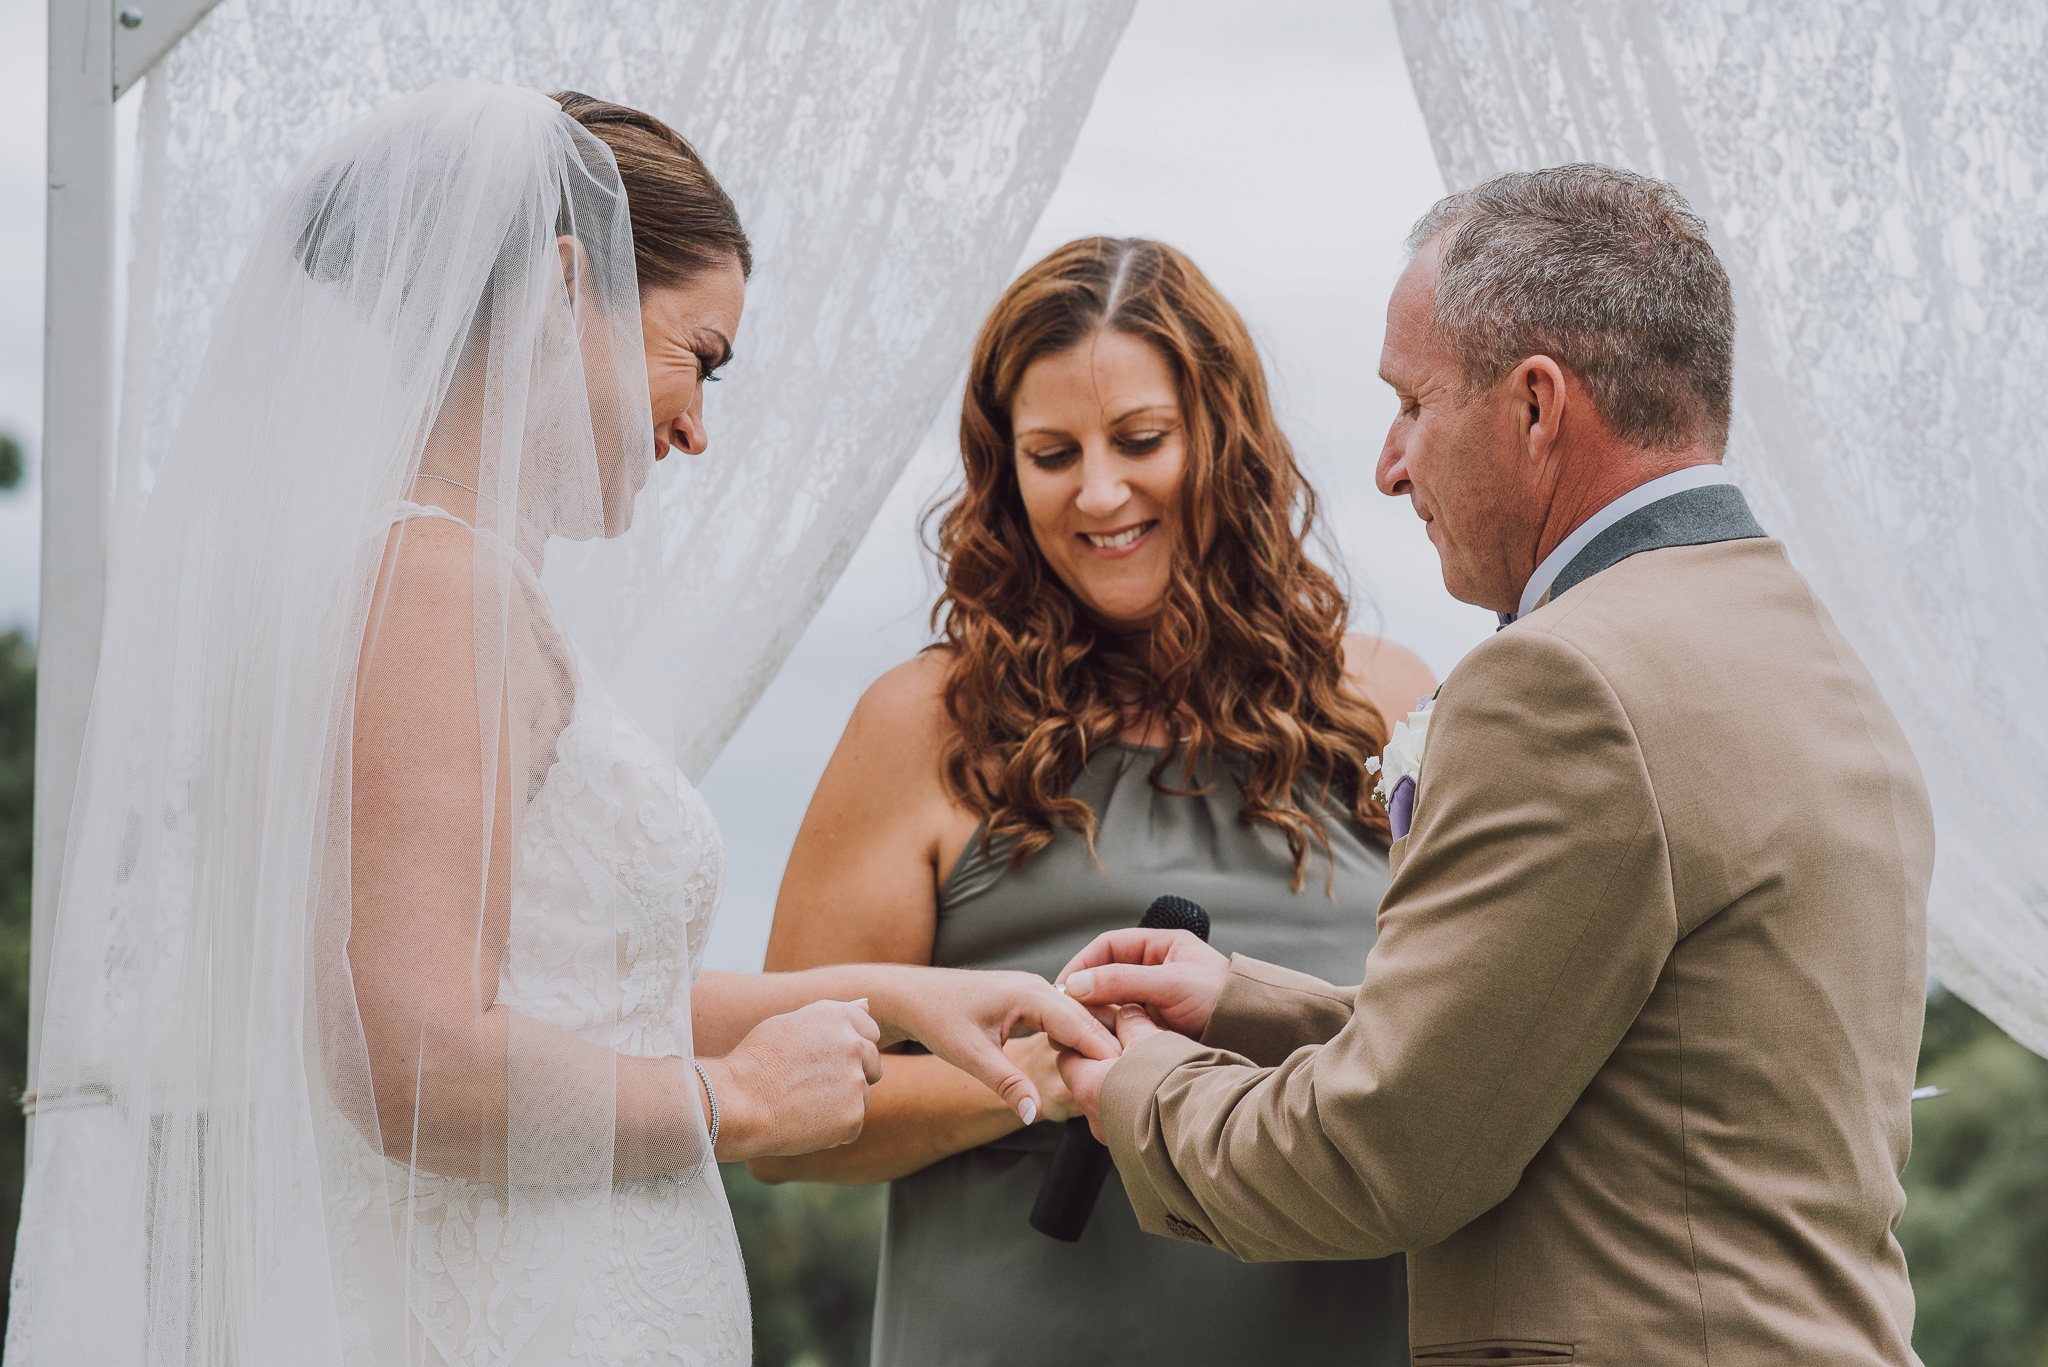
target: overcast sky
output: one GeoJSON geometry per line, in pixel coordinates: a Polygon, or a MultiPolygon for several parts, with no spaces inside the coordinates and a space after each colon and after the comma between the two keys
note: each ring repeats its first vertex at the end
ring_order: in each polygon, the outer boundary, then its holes
{"type": "MultiPolygon", "coordinates": [[[[1356,625],[1415,647],[1440,675],[1492,627],[1491,615],[1449,599],[1441,585],[1434,552],[1406,504],[1377,495],[1371,473],[1394,404],[1375,374],[1387,295],[1401,267],[1401,238],[1442,189],[1385,0],[1142,0],[1099,92],[1065,175],[1018,267],[1073,237],[1101,233],[1158,237],[1188,252],[1245,316],[1265,353],[1284,425],[1324,501],[1326,526],[1352,576],[1356,625]]],[[[903,477],[842,579],[778,678],[705,779],[728,849],[727,893],[708,959],[715,968],[758,968],[783,861],[814,784],[859,694],[877,675],[919,649],[936,579],[916,540],[916,516],[947,485],[955,456],[946,443],[958,412],[946,412],[903,477]]],[[[0,202],[16,208],[0,219],[0,426],[36,444],[40,421],[44,6],[21,2],[0,9],[0,202]]],[[[36,595],[38,503],[33,480],[0,500],[0,626],[33,623],[36,595]]]]}

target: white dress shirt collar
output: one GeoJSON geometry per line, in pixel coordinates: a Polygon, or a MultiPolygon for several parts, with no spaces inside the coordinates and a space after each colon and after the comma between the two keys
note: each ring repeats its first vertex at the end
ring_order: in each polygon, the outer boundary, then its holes
{"type": "Polygon", "coordinates": [[[1636,511],[1672,495],[1694,489],[1731,482],[1724,468],[1718,462],[1691,466],[1642,484],[1611,501],[1575,530],[1541,562],[1525,586],[1520,599],[1517,618],[1532,612],[1558,576],[1586,546],[1604,531],[1636,511]]]}

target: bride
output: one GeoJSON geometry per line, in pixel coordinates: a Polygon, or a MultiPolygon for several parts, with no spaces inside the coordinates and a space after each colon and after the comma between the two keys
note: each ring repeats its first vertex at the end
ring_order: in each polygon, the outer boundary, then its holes
{"type": "Polygon", "coordinates": [[[744,1273],[714,1162],[845,1144],[859,1133],[880,1045],[914,1037],[995,1087],[1028,1123],[1040,1098],[999,1043],[1037,1028],[1100,1058],[1116,1046],[1088,1014],[1035,977],[870,965],[761,977],[699,972],[721,879],[721,845],[708,808],[675,767],[661,698],[675,652],[718,647],[663,636],[660,458],[705,450],[701,387],[732,354],[751,256],[733,207],[686,143],[649,116],[595,101],[462,81],[394,102],[314,157],[275,205],[221,314],[195,395],[115,574],[54,939],[6,1363],[742,1364],[751,1358],[744,1273]]]}

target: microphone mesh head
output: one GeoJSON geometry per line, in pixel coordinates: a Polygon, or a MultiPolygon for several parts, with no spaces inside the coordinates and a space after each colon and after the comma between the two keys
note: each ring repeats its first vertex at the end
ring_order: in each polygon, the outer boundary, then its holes
{"type": "Polygon", "coordinates": [[[1201,906],[1189,899],[1168,893],[1156,898],[1147,909],[1140,923],[1140,928],[1188,930],[1206,942],[1209,937],[1211,925],[1209,913],[1201,906]]]}

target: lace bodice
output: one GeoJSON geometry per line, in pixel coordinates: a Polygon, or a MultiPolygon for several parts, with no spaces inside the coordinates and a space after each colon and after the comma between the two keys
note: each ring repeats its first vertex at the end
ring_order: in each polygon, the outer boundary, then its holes
{"type": "Polygon", "coordinates": [[[570,1031],[623,1053],[652,1058],[680,1053],[690,1039],[688,990],[698,973],[723,879],[723,847],[709,807],[676,766],[609,697],[578,658],[579,685],[571,719],[554,743],[556,756],[526,814],[514,890],[512,919],[497,1000],[536,1020],[570,1031]],[[610,914],[600,926],[585,919],[590,887],[614,883],[626,892],[617,903],[634,913],[622,923],[610,914]],[[620,976],[594,975],[579,968],[617,951],[620,976]]]}
{"type": "MultiPolygon", "coordinates": [[[[330,1193],[343,1303],[360,1321],[344,1328],[355,1362],[386,1365],[393,1326],[403,1321],[412,1361],[475,1367],[507,1363],[630,1364],[634,1367],[746,1364],[751,1355],[747,1296],[740,1254],[716,1168],[613,1184],[608,1198],[554,1198],[533,1189],[434,1176],[379,1157],[345,1122],[329,1132],[352,1156],[330,1193]],[[410,1288],[377,1287],[357,1249],[392,1230],[409,1230],[410,1288]]],[[[723,880],[723,845],[708,805],[667,756],[607,693],[587,663],[568,648],[575,698],[522,825],[498,1001],[526,1018],[630,1056],[665,1057],[688,1053],[691,987],[699,970],[723,880]]]]}

